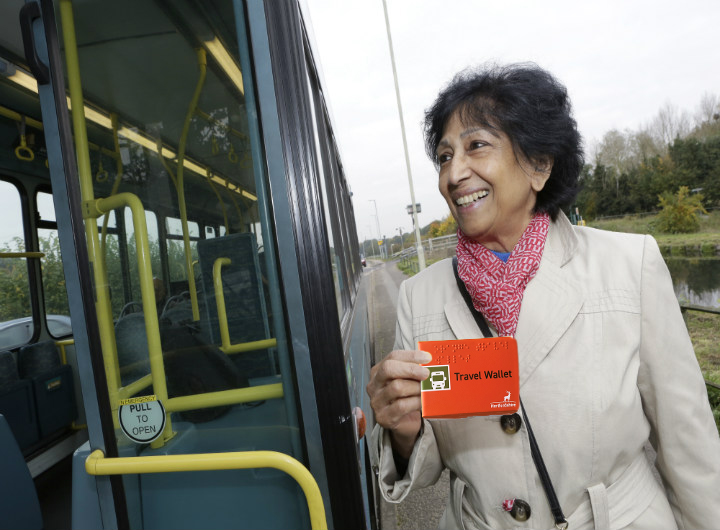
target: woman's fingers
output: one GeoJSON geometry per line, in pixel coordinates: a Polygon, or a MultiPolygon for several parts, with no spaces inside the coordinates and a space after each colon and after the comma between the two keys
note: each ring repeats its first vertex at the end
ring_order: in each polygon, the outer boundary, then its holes
{"type": "Polygon", "coordinates": [[[367,390],[377,423],[386,428],[395,430],[419,432],[421,407],[420,390],[420,382],[429,376],[429,370],[418,363],[429,363],[432,357],[428,352],[404,350],[397,350],[392,352],[372,369],[370,381],[367,386],[367,390]]]}
{"type": "Polygon", "coordinates": [[[394,379],[409,379],[419,381],[426,379],[429,376],[429,372],[427,368],[420,366],[420,363],[426,363],[431,361],[432,357],[429,353],[416,350],[412,351],[406,350],[395,350],[373,368],[371,372],[371,383],[375,378],[377,384],[384,385],[388,381],[394,379]]]}

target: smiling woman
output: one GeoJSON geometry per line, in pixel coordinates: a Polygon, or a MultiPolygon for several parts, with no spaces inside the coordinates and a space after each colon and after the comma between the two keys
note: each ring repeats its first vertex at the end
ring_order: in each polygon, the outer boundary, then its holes
{"type": "Polygon", "coordinates": [[[649,236],[613,233],[571,225],[563,210],[574,198],[584,155],[566,89],[551,74],[530,63],[463,71],[440,94],[426,115],[426,146],[439,171],[439,188],[458,224],[457,260],[443,260],[403,283],[399,291],[395,350],[373,368],[367,390],[378,421],[371,442],[382,495],[390,502],[401,502],[411,490],[435,483],[445,468],[450,470],[450,495],[440,528],[504,528],[526,523],[533,528],[710,528],[720,519],[720,444],[700,372],[665,265],[655,241],[649,236]],[[422,415],[421,382],[433,375],[425,367],[432,355],[415,349],[420,341],[459,341],[496,335],[513,337],[517,343],[521,402],[518,414],[433,420],[422,415]],[[655,480],[644,447],[653,444],[664,488],[655,480]]]}

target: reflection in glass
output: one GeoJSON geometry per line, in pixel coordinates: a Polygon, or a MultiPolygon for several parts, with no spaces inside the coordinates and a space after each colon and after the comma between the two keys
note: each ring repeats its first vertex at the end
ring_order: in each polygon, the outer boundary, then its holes
{"type": "MultiPolygon", "coordinates": [[[[25,257],[0,257],[0,351],[5,349],[27,343],[31,338],[34,330],[31,313],[28,265],[25,257]]],[[[23,231],[23,223],[20,196],[16,187],[8,182],[0,181],[0,197],[2,201],[4,222],[0,226],[0,252],[7,253],[24,253],[26,249],[23,231]]]]}

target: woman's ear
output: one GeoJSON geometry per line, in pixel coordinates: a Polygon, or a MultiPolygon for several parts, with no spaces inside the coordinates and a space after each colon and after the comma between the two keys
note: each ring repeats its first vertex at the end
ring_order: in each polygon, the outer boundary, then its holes
{"type": "Polygon", "coordinates": [[[533,163],[532,168],[533,170],[530,176],[531,186],[534,191],[538,193],[543,189],[547,181],[550,176],[554,161],[553,157],[544,157],[546,158],[536,159],[533,163]]]}

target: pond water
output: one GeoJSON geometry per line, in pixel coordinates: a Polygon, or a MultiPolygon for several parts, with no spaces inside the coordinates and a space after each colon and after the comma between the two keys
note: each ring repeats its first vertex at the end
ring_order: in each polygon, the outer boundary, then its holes
{"type": "Polygon", "coordinates": [[[680,302],[714,308],[720,308],[720,258],[686,258],[666,257],[665,260],[672,276],[675,292],[680,302]]]}

